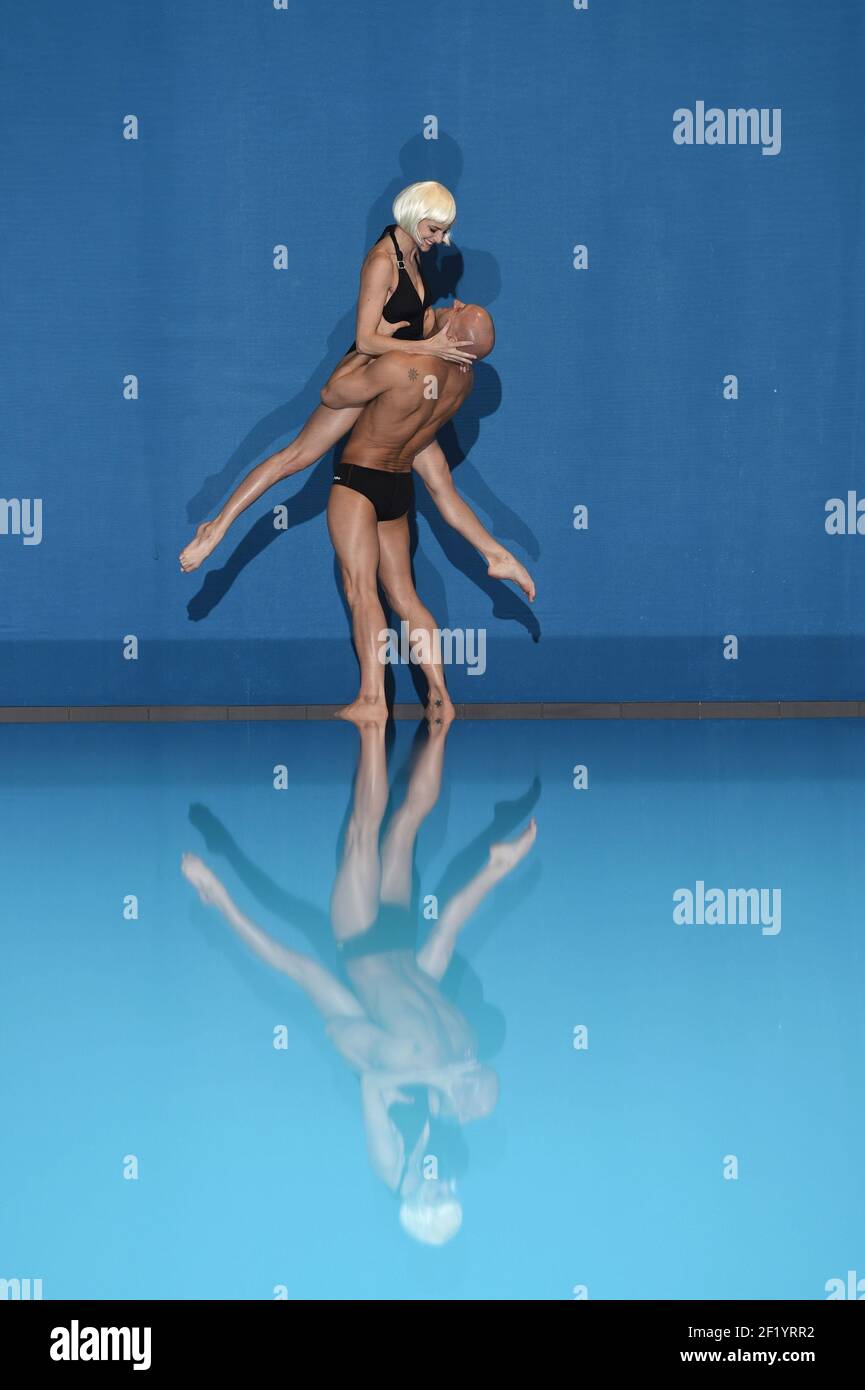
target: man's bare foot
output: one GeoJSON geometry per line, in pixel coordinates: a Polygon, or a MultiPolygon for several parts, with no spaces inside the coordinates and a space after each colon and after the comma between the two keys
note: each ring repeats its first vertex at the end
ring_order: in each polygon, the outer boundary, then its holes
{"type": "Polygon", "coordinates": [[[503,551],[490,561],[487,572],[489,576],[499,579],[512,581],[518,585],[528,597],[529,601],[534,601],[536,594],[535,584],[526,568],[509,552],[503,551]]]}
{"type": "Polygon", "coordinates": [[[489,853],[489,866],[503,876],[512,870],[525,856],[531,848],[535,840],[537,831],[536,821],[533,817],[524,831],[514,840],[497,842],[491,845],[489,853]]]}
{"type": "Polygon", "coordinates": [[[448,726],[455,719],[455,709],[445,689],[430,689],[428,700],[425,709],[425,717],[431,726],[448,726]]]}
{"type": "Polygon", "coordinates": [[[373,700],[358,696],[352,703],[335,712],[335,717],[360,725],[375,722],[386,722],[388,718],[388,709],[383,696],[373,700]]]}
{"type": "Polygon", "coordinates": [[[194,571],[206,559],[222,538],[214,520],[202,524],[197,528],[195,538],[184,549],[179,555],[181,569],[184,573],[194,571]]]}
{"type": "Polygon", "coordinates": [[[183,854],[181,861],[181,871],[191,884],[196,888],[203,904],[221,906],[227,896],[225,888],[213,872],[199,856],[188,852],[183,854]]]}

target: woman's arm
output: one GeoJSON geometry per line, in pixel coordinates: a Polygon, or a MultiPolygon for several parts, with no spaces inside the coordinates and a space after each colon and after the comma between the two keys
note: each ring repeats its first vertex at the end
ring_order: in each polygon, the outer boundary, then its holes
{"type": "MultiPolygon", "coordinates": [[[[356,323],[356,345],[358,352],[370,356],[378,356],[386,352],[395,351],[411,354],[428,353],[457,362],[473,362],[475,355],[461,350],[471,344],[466,340],[456,341],[448,336],[447,324],[439,325],[436,316],[436,333],[430,338],[414,340],[397,339],[379,331],[385,305],[389,296],[392,274],[389,257],[385,253],[369,254],[362,269],[356,323]]],[[[403,320],[401,325],[393,325],[394,329],[407,324],[403,320]]]]}
{"type": "Polygon", "coordinates": [[[398,1189],[405,1161],[405,1150],[402,1135],[390,1118],[384,1088],[376,1076],[368,1073],[361,1077],[361,1091],[364,1127],[368,1153],[371,1165],[377,1176],[394,1192],[398,1189]]]}

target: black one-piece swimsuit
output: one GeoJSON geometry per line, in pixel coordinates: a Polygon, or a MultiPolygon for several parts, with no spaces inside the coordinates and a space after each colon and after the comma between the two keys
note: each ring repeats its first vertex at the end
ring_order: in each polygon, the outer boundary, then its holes
{"type": "MultiPolygon", "coordinates": [[[[361,493],[370,500],[375,510],[377,521],[395,520],[407,513],[413,498],[413,479],[411,470],[396,472],[366,468],[356,464],[340,463],[333,476],[333,482],[349,487],[361,493]]],[[[422,340],[425,314],[431,303],[431,294],[420,269],[425,294],[422,301],[407,269],[403,255],[395,236],[395,223],[385,229],[378,240],[383,240],[389,234],[397,257],[398,283],[394,292],[383,308],[382,316],[389,324],[408,320],[406,325],[395,330],[393,338],[407,340],[422,340]]],[[[347,351],[356,351],[356,342],[347,351]]]]}
{"type": "MultiPolygon", "coordinates": [[[[424,279],[422,269],[419,265],[424,291],[423,302],[419,297],[415,286],[409,274],[400,248],[395,236],[396,223],[384,229],[376,245],[389,235],[392,241],[397,260],[398,274],[398,284],[393,294],[383,308],[382,316],[389,324],[408,320],[407,325],[395,330],[393,338],[405,340],[419,340],[423,338],[425,312],[432,302],[429,289],[424,279]]],[[[356,342],[349,347],[348,352],[356,351],[356,342]]]]}

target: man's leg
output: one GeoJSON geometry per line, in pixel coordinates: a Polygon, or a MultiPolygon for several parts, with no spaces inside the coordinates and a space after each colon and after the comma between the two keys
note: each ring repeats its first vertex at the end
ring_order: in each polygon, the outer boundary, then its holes
{"type": "Polygon", "coordinates": [[[449,726],[429,724],[426,743],[412,768],[404,801],[391,818],[381,849],[381,901],[406,905],[410,902],[414,845],[420,826],[437,802],[440,794],[445,744],[449,726]]]}
{"type": "Polygon", "coordinates": [[[454,718],[454,708],[447,692],[441,658],[439,631],[433,617],[416,593],[411,568],[408,519],[404,516],[393,521],[378,523],[378,539],[380,555],[378,573],[389,603],[398,616],[408,624],[410,644],[417,643],[420,655],[427,658],[418,662],[428,682],[429,692],[427,716],[438,723],[448,722],[454,718]]]}
{"type": "Polygon", "coordinates": [[[346,599],[352,614],[353,639],[360,667],[360,689],[356,700],[339,712],[339,717],[353,720],[388,719],[384,687],[384,665],[379,658],[381,639],[386,623],[378,592],[379,541],[375,510],[369,499],[351,488],[338,484],[331,487],[327,511],[327,525],[340,567],[346,599]]]}
{"type": "Polygon", "coordinates": [[[359,724],[360,757],[354,785],[352,806],[339,867],[332,891],[330,907],[333,932],[337,942],[343,942],[369,929],[378,914],[381,872],[379,853],[379,833],[389,795],[385,746],[386,721],[376,720],[359,724]]]}

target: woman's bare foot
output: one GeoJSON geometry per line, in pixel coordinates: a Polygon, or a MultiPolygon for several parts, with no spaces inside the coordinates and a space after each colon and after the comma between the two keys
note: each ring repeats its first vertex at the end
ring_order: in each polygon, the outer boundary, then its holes
{"type": "Polygon", "coordinates": [[[181,861],[181,870],[190,883],[196,888],[203,903],[210,905],[221,906],[227,897],[226,890],[220,881],[204,861],[195,854],[187,852],[183,854],[181,861]]]}
{"type": "Polygon", "coordinates": [[[431,688],[425,710],[425,717],[432,726],[447,726],[455,719],[455,708],[444,688],[431,688]]]}
{"type": "Polygon", "coordinates": [[[369,699],[359,695],[352,703],[337,711],[334,717],[358,724],[386,722],[388,718],[388,709],[383,696],[369,699]]]}
{"type": "Polygon", "coordinates": [[[510,552],[503,551],[491,559],[487,572],[489,576],[503,580],[509,580],[517,584],[527,596],[530,601],[534,601],[536,593],[535,584],[527,570],[510,552]]]}
{"type": "Polygon", "coordinates": [[[222,534],[217,527],[215,521],[209,521],[202,524],[197,528],[195,538],[184,549],[179,555],[181,571],[186,572],[194,571],[210,554],[222,538],[222,534]]]}
{"type": "Polygon", "coordinates": [[[533,817],[526,828],[516,839],[498,842],[491,845],[489,853],[489,863],[492,868],[503,877],[515,867],[530,850],[535,840],[537,831],[536,821],[533,817]]]}

